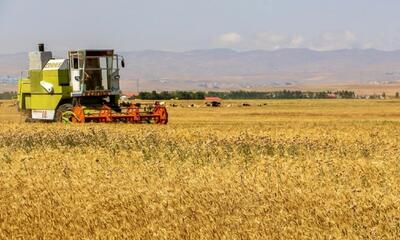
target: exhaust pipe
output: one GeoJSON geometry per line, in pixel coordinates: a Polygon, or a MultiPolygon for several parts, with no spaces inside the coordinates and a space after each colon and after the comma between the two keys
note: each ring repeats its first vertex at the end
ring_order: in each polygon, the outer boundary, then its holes
{"type": "Polygon", "coordinates": [[[44,52],[44,45],[45,44],[41,43],[39,45],[38,43],[38,48],[39,52],[44,52]]]}

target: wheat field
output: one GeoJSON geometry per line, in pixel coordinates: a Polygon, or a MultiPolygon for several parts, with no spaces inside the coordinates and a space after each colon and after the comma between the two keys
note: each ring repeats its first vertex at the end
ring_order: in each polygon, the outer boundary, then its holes
{"type": "Polygon", "coordinates": [[[241,101],[226,101],[223,108],[187,107],[191,103],[201,106],[203,102],[177,102],[178,107],[169,107],[170,122],[167,126],[110,124],[67,125],[51,123],[25,123],[11,102],[2,102],[0,109],[0,238],[45,239],[348,239],[399,239],[400,233],[400,100],[285,100],[263,101],[247,101],[251,107],[240,107],[241,101]]]}

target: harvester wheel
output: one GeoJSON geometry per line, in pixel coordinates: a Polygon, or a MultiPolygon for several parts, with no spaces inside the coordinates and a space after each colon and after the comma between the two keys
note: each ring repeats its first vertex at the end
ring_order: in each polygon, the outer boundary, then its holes
{"type": "Polygon", "coordinates": [[[64,104],[60,106],[59,106],[56,112],[56,121],[58,122],[67,123],[71,123],[73,118],[74,118],[73,107],[73,105],[71,104],[64,104]]]}
{"type": "Polygon", "coordinates": [[[33,111],[29,110],[25,112],[24,111],[25,118],[25,122],[27,123],[31,123],[35,121],[32,119],[32,112],[33,111]]]}

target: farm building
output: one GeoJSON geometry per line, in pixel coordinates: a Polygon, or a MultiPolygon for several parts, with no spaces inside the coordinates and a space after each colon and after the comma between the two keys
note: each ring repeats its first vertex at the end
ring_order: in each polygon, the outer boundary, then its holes
{"type": "Polygon", "coordinates": [[[338,98],[338,97],[336,93],[328,93],[327,96],[327,98],[334,99],[338,98]]]}
{"type": "Polygon", "coordinates": [[[124,92],[122,96],[120,97],[123,98],[130,100],[135,100],[138,96],[138,94],[137,93],[129,92],[124,92]]]}
{"type": "Polygon", "coordinates": [[[205,97],[205,104],[208,106],[217,107],[221,106],[222,100],[221,98],[217,97],[205,97]]]}

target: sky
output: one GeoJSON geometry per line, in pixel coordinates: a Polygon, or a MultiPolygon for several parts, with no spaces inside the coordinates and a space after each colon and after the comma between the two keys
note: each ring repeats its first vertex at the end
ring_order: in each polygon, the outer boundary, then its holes
{"type": "Polygon", "coordinates": [[[143,50],[151,49],[155,50],[184,51],[196,49],[227,48],[242,51],[261,49],[272,50],[287,48],[308,48],[321,51],[354,48],[372,48],[390,51],[400,49],[400,0],[394,0],[187,0],[36,0],[0,0],[0,54],[23,52],[34,50],[37,43],[45,43],[48,49],[59,51],[82,48],[112,48],[120,51],[143,50]]]}

